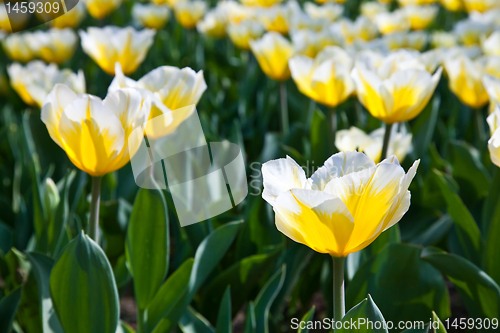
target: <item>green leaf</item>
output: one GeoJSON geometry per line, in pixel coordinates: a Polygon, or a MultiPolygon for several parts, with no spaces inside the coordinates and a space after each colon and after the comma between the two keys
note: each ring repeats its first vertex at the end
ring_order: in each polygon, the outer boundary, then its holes
{"type": "Polygon", "coordinates": [[[274,300],[283,286],[284,278],[285,280],[286,267],[284,264],[269,280],[264,286],[255,301],[255,305],[256,331],[258,332],[269,333],[269,326],[268,321],[270,309],[274,300]]]}
{"type": "Polygon", "coordinates": [[[500,204],[494,215],[490,224],[485,249],[485,269],[488,274],[495,280],[497,284],[500,284],[500,267],[499,263],[500,249],[500,242],[498,238],[500,234],[500,204]]]}
{"type": "Polygon", "coordinates": [[[336,329],[334,333],[349,332],[355,331],[362,333],[362,332],[371,333],[388,333],[386,326],[384,317],[373,300],[369,294],[368,297],[351,309],[347,313],[342,320],[343,325],[341,329],[336,329]],[[366,324],[369,322],[378,323],[380,324],[380,328],[372,327],[366,324]],[[343,323],[350,323],[354,322],[360,324],[355,328],[343,323]]]}
{"type": "Polygon", "coordinates": [[[435,312],[433,310],[433,318],[431,326],[429,332],[434,333],[447,333],[447,332],[442,322],[435,312]]]}
{"type": "Polygon", "coordinates": [[[21,288],[18,288],[0,300],[0,332],[6,332],[6,333],[10,332],[13,321],[21,300],[22,290],[21,288]]]}
{"type": "Polygon", "coordinates": [[[187,287],[183,289],[178,289],[174,291],[179,297],[175,304],[169,304],[166,310],[161,306],[167,303],[155,302],[157,296],[148,308],[148,327],[154,328],[153,332],[166,332],[174,327],[193,298],[201,285],[202,285],[226,252],[236,236],[242,221],[239,221],[226,224],[210,233],[202,242],[197,249],[194,260],[187,287]]]}
{"type": "Polygon", "coordinates": [[[456,287],[471,317],[478,318],[482,318],[487,317],[492,319],[500,317],[500,288],[491,277],[472,263],[462,257],[431,248],[430,250],[426,249],[422,254],[422,259],[431,264],[445,275],[456,287]]]}
{"type": "Polygon", "coordinates": [[[209,322],[200,314],[190,307],[184,312],[184,313],[180,320],[179,325],[183,333],[215,333],[209,322]]]}
{"type": "Polygon", "coordinates": [[[127,324],[123,322],[119,322],[121,323],[118,325],[116,333],[135,333],[135,331],[127,324]]]}
{"type": "Polygon", "coordinates": [[[387,321],[397,322],[402,321],[428,321],[433,310],[445,318],[450,316],[449,298],[445,282],[439,271],[426,262],[420,259],[421,249],[415,246],[393,243],[388,246],[372,259],[363,263],[348,286],[346,292],[346,306],[349,308],[363,300],[367,294],[370,294],[387,321]]]}
{"type": "Polygon", "coordinates": [[[232,333],[233,327],[232,323],[231,300],[231,289],[229,284],[223,296],[219,309],[216,328],[216,333],[232,333]]]}
{"type": "Polygon", "coordinates": [[[118,293],[111,267],[103,251],[95,242],[82,232],[67,245],[53,267],[50,277],[50,288],[52,300],[56,313],[65,332],[78,333],[98,332],[107,333],[116,333],[119,317],[119,304],[118,293]]]}
{"type": "Polygon", "coordinates": [[[13,232],[9,226],[4,223],[0,221],[0,251],[4,256],[9,251],[12,246],[13,232]]]}
{"type": "Polygon", "coordinates": [[[329,143],[334,141],[329,138],[329,132],[330,132],[327,121],[327,117],[319,110],[315,110],[312,121],[311,126],[310,133],[311,155],[311,160],[314,164],[318,166],[323,164],[326,159],[331,155],[333,151],[329,143]],[[325,133],[328,133],[326,136],[325,138],[325,133]]]}
{"type": "MultiPolygon", "coordinates": [[[[315,312],[315,306],[314,306],[302,317],[301,322],[312,322],[315,312]]],[[[304,328],[300,328],[299,326],[298,333],[309,333],[309,329],[307,326],[304,328]]]]}
{"type": "Polygon", "coordinates": [[[54,311],[52,300],[50,296],[50,276],[54,261],[50,258],[42,254],[32,252],[27,254],[28,258],[32,265],[32,270],[37,282],[42,321],[42,327],[44,332],[60,333],[64,333],[60,323],[54,311]]]}
{"type": "Polygon", "coordinates": [[[433,170],[434,175],[441,192],[445,199],[447,206],[448,214],[451,216],[457,227],[457,233],[464,252],[468,259],[476,263],[480,263],[480,253],[482,245],[481,233],[473,217],[461,199],[450,187],[443,174],[439,171],[433,170]]]}
{"type": "Polygon", "coordinates": [[[500,196],[500,168],[495,168],[493,173],[494,173],[493,181],[489,186],[490,191],[484,203],[481,225],[481,230],[484,236],[490,230],[490,224],[495,215],[500,217],[500,205],[498,205],[498,199],[500,196]]]}
{"type": "Polygon", "coordinates": [[[249,302],[246,314],[245,324],[245,328],[244,333],[256,333],[256,325],[255,304],[254,302],[249,302]]]}
{"type": "Polygon", "coordinates": [[[130,273],[133,277],[135,294],[139,309],[144,309],[154,297],[164,280],[168,270],[169,246],[168,215],[165,198],[160,190],[154,190],[140,189],[136,197],[127,232],[126,247],[127,262],[130,273]]]}

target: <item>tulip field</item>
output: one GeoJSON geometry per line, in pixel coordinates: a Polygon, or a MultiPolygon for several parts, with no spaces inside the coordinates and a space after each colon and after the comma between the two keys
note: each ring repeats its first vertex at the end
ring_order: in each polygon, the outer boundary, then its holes
{"type": "Polygon", "coordinates": [[[500,332],[500,0],[57,0],[1,1],[0,11],[0,333],[151,333],[426,332],[500,332]]]}

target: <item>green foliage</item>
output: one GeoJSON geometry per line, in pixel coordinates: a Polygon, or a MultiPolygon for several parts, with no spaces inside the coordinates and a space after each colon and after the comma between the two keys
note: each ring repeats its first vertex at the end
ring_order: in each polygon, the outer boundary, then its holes
{"type": "Polygon", "coordinates": [[[362,333],[362,332],[371,333],[389,333],[386,327],[386,323],[382,314],[369,294],[368,297],[351,309],[346,314],[342,319],[342,328],[338,329],[335,329],[335,333],[349,332],[354,331],[362,333]],[[360,326],[353,327],[348,326],[351,322],[358,323],[360,326]],[[380,328],[376,328],[375,322],[379,325],[380,328]],[[373,327],[368,324],[368,321],[372,323],[373,327]],[[349,327],[349,329],[345,328],[349,327]]]}

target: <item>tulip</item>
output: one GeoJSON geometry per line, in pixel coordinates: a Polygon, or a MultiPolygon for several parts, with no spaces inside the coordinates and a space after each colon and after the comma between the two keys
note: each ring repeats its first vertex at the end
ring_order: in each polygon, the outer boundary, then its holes
{"type": "Polygon", "coordinates": [[[300,92],[317,102],[332,108],[338,105],[347,99],[354,91],[354,83],[350,77],[353,61],[343,49],[335,46],[328,46],[313,59],[302,55],[297,55],[290,59],[289,64],[292,76],[300,92]]]}
{"type": "Polygon", "coordinates": [[[499,127],[500,129],[500,104],[496,104],[494,108],[494,110],[487,118],[487,122],[489,126],[490,131],[490,135],[494,135],[493,134],[499,127]]]}
{"type": "Polygon", "coordinates": [[[475,11],[482,13],[483,12],[496,8],[500,7],[500,5],[497,0],[463,0],[465,5],[465,7],[468,12],[475,11]]]}
{"type": "Polygon", "coordinates": [[[262,167],[264,189],[262,196],[273,208],[275,215],[275,222],[277,229],[292,240],[305,245],[317,252],[330,254],[334,260],[334,320],[340,320],[345,313],[343,278],[344,259],[347,255],[361,250],[373,242],[381,233],[397,223],[410,207],[410,193],[408,189],[420,161],[416,161],[406,174],[395,156],[386,159],[377,165],[364,154],[356,152],[342,152],[332,156],[308,180],[303,169],[291,157],[266,162],[262,167]]]}
{"type": "Polygon", "coordinates": [[[26,63],[36,58],[36,54],[31,49],[28,44],[26,36],[30,33],[17,33],[6,36],[2,40],[2,45],[6,55],[12,60],[19,62],[26,63]]]}
{"type": "Polygon", "coordinates": [[[476,109],[480,108],[488,103],[488,95],[482,81],[485,70],[485,59],[483,58],[474,61],[464,55],[460,55],[455,57],[445,59],[445,68],[449,78],[449,85],[450,89],[458,98],[462,103],[476,109]]]}
{"type": "Polygon", "coordinates": [[[244,50],[250,50],[250,41],[261,38],[265,31],[264,26],[258,22],[251,20],[246,20],[238,24],[229,24],[227,30],[229,36],[232,42],[238,47],[244,50]]]}
{"type": "Polygon", "coordinates": [[[463,2],[463,0],[440,0],[440,3],[446,10],[454,12],[457,12],[462,10],[464,5],[463,2]]]}
{"type": "Polygon", "coordinates": [[[342,35],[336,31],[331,29],[324,29],[323,31],[317,32],[311,30],[307,30],[303,29],[293,33],[291,36],[295,51],[295,53],[305,55],[309,57],[314,57],[323,49],[328,46],[332,46],[336,45],[339,46],[344,44],[342,35]]]}
{"type": "Polygon", "coordinates": [[[122,0],[83,0],[86,6],[88,11],[92,17],[100,20],[106,17],[117,9],[122,4],[122,0]]]}
{"type": "Polygon", "coordinates": [[[426,47],[429,37],[427,33],[420,31],[414,31],[416,32],[404,33],[396,33],[383,36],[383,41],[389,50],[406,49],[412,49],[421,51],[426,47]]]}
{"type": "Polygon", "coordinates": [[[226,30],[227,20],[226,13],[220,10],[215,9],[208,12],[202,20],[197,23],[197,30],[201,33],[214,38],[224,38],[226,35],[226,30]]]}
{"type": "Polygon", "coordinates": [[[125,77],[121,71],[119,64],[117,66],[116,75],[109,88],[110,92],[126,87],[135,88],[153,93],[155,99],[152,99],[152,105],[149,119],[164,115],[171,112],[173,119],[171,123],[166,124],[164,128],[148,130],[148,137],[156,138],[168,135],[172,132],[186,119],[194,112],[194,108],[186,108],[187,106],[196,105],[200,99],[207,86],[203,76],[203,71],[196,72],[188,67],[182,69],[171,66],[162,66],[155,69],[145,75],[137,81],[125,77]]]}
{"type": "Polygon", "coordinates": [[[343,38],[345,43],[349,45],[353,43],[361,41],[361,42],[370,41],[374,39],[378,36],[378,32],[377,28],[372,21],[368,18],[364,16],[358,16],[354,22],[349,19],[341,19],[330,28],[335,31],[339,31],[343,38]]]}
{"type": "Polygon", "coordinates": [[[32,33],[27,33],[25,38],[29,47],[36,55],[47,63],[54,63],[61,64],[63,63],[73,56],[77,46],[78,39],[76,34],[70,28],[60,29],[53,28],[47,31],[41,31],[39,30],[32,33]]]}
{"type": "Polygon", "coordinates": [[[78,27],[86,15],[86,10],[84,2],[79,2],[76,6],[65,14],[58,17],[51,21],[50,22],[52,27],[61,29],[66,28],[74,28],[78,27]]]}
{"type": "Polygon", "coordinates": [[[455,25],[453,31],[461,43],[467,46],[476,45],[480,43],[481,39],[490,34],[492,30],[491,25],[480,22],[473,21],[469,20],[462,20],[455,25]]]}
{"type": "Polygon", "coordinates": [[[411,26],[411,24],[402,10],[397,10],[390,13],[382,13],[378,14],[375,18],[375,22],[379,30],[383,35],[398,32],[405,32],[409,30],[411,26]]]}
{"type": "Polygon", "coordinates": [[[124,73],[127,74],[133,73],[144,60],[149,49],[153,43],[155,31],[150,29],[146,29],[138,31],[131,27],[121,28],[113,26],[107,26],[103,28],[90,27],[86,31],[80,31],[81,41],[83,50],[100,66],[102,70],[111,75],[115,75],[115,63],[119,62],[124,73]]]}
{"type": "Polygon", "coordinates": [[[450,48],[458,45],[458,40],[456,36],[452,33],[447,32],[443,31],[433,31],[431,37],[431,46],[434,48],[450,48]]]}
{"type": "Polygon", "coordinates": [[[286,81],[291,75],[288,65],[288,61],[294,53],[293,45],[285,38],[279,34],[274,32],[267,32],[260,40],[250,41],[250,47],[264,73],[271,78],[277,81],[286,81]]]}
{"type": "Polygon", "coordinates": [[[398,2],[401,7],[412,6],[429,5],[434,3],[438,0],[398,0],[398,2]]]}
{"type": "Polygon", "coordinates": [[[262,23],[265,27],[267,31],[271,31],[276,32],[283,34],[287,34],[289,30],[290,19],[289,18],[289,8],[284,5],[276,5],[260,11],[258,15],[262,23]]]}
{"type": "Polygon", "coordinates": [[[500,27],[500,7],[498,8],[493,8],[481,13],[476,11],[473,11],[469,13],[469,19],[473,21],[498,27],[499,25],[500,27]]]}
{"type": "Polygon", "coordinates": [[[71,90],[78,94],[82,94],[86,92],[85,83],[85,78],[81,70],[76,74],[67,69],[59,70],[55,64],[51,64],[47,65],[40,61],[34,61],[29,63],[24,67],[17,63],[10,65],[7,69],[10,79],[11,86],[19,95],[25,103],[31,106],[36,106],[41,107],[46,97],[56,84],[60,83],[69,86],[71,90]]]}
{"type": "Polygon", "coordinates": [[[282,0],[241,0],[241,3],[246,6],[255,6],[270,7],[272,6],[280,3],[284,1],[282,0]]]}
{"type": "Polygon", "coordinates": [[[207,3],[204,1],[195,0],[197,1],[185,1],[177,2],[174,9],[175,16],[177,20],[183,27],[187,29],[191,29],[195,28],[199,20],[203,18],[207,10],[207,3]]]}
{"type": "Polygon", "coordinates": [[[387,57],[378,67],[373,64],[373,54],[363,53],[356,62],[352,74],[356,87],[357,95],[360,101],[372,115],[388,124],[399,122],[408,121],[416,117],[428,103],[441,77],[442,68],[438,69],[433,76],[427,71],[424,64],[417,60],[412,60],[405,51],[401,51],[387,57]],[[411,59],[405,61],[397,60],[402,55],[411,59]]]}
{"type": "MultiPolygon", "coordinates": [[[[26,12],[25,14],[20,11],[12,11],[8,16],[6,8],[2,0],[0,3],[0,31],[4,31],[8,33],[16,32],[24,29],[28,23],[30,18],[30,14],[26,12]],[[10,14],[10,19],[8,18],[10,14]]],[[[14,1],[11,5],[14,5],[14,1]]]]}
{"type": "MultiPolygon", "coordinates": [[[[357,150],[366,154],[371,159],[376,162],[381,161],[381,154],[383,146],[384,128],[380,128],[368,134],[356,127],[352,127],[347,130],[341,130],[336,133],[335,142],[335,146],[341,151],[348,151],[357,150]]],[[[393,126],[387,153],[390,155],[395,155],[400,162],[404,161],[405,157],[412,149],[412,134],[407,132],[404,126],[393,126]]]]}
{"type": "Polygon", "coordinates": [[[162,5],[149,4],[143,5],[145,4],[136,3],[132,8],[132,17],[144,27],[152,29],[160,30],[165,26],[168,21],[170,17],[170,11],[168,6],[162,5]]]}
{"type": "Polygon", "coordinates": [[[493,163],[499,167],[500,167],[500,130],[497,129],[493,134],[488,142],[488,148],[490,153],[490,157],[493,163]]]}
{"type": "Polygon", "coordinates": [[[374,21],[376,16],[381,13],[388,12],[388,7],[386,4],[374,1],[370,1],[368,2],[364,2],[361,4],[360,11],[363,16],[367,17],[371,20],[374,21]]]}
{"type": "Polygon", "coordinates": [[[500,31],[495,31],[497,32],[492,33],[489,37],[483,40],[481,44],[484,54],[487,55],[500,56],[500,31]]]}
{"type": "Polygon", "coordinates": [[[290,10],[290,16],[289,21],[290,25],[289,30],[293,32],[298,32],[301,30],[307,30],[312,31],[319,32],[327,28],[330,23],[332,23],[327,20],[323,19],[314,19],[299,9],[295,10],[294,11],[293,6],[290,10]]]}
{"type": "Polygon", "coordinates": [[[415,6],[411,5],[411,6],[404,7],[403,11],[406,16],[410,21],[411,25],[411,29],[416,30],[420,30],[425,29],[433,22],[436,17],[438,11],[438,7],[433,5],[423,6],[415,6]]]}
{"type": "Polygon", "coordinates": [[[486,74],[483,78],[483,83],[489,98],[490,104],[490,113],[492,112],[497,104],[500,104],[500,78],[492,76],[493,75],[486,74]]]}
{"type": "Polygon", "coordinates": [[[320,6],[313,4],[315,3],[308,2],[304,4],[304,9],[307,14],[312,18],[318,20],[325,20],[331,22],[336,21],[342,14],[344,10],[342,6],[335,4],[330,3],[320,6]]]}

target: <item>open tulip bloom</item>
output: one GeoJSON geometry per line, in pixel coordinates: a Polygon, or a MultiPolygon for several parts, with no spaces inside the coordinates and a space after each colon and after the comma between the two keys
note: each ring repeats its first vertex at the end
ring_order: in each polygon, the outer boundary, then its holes
{"type": "MultiPolygon", "coordinates": [[[[266,162],[262,167],[264,190],[262,196],[272,206],[275,213],[275,221],[277,229],[294,241],[301,243],[320,253],[326,253],[336,258],[343,258],[350,254],[361,250],[370,244],[383,232],[398,222],[410,207],[410,194],[408,188],[417,170],[419,160],[415,162],[406,174],[395,155],[376,164],[364,154],[355,151],[337,153],[331,157],[308,180],[303,169],[290,157],[266,162]]],[[[341,316],[335,308],[336,317],[341,316]]],[[[343,295],[343,290],[334,291],[343,295]]],[[[344,269],[342,260],[339,268],[344,269]]]]}

